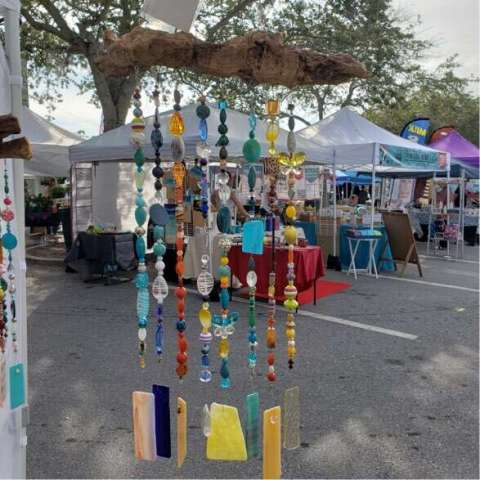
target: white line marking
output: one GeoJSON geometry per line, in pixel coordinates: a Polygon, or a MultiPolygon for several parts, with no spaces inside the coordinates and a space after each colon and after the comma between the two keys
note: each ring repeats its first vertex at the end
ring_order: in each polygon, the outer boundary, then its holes
{"type": "Polygon", "coordinates": [[[472,288],[455,285],[438,283],[434,282],[431,282],[420,280],[411,279],[400,277],[383,275],[379,274],[378,277],[388,279],[407,282],[419,284],[423,285],[440,287],[460,290],[478,293],[480,292],[480,290],[472,288]]]}
{"type": "Polygon", "coordinates": [[[479,264],[479,261],[462,259],[457,259],[453,257],[444,257],[432,255],[424,255],[422,254],[418,256],[423,259],[432,260],[441,260],[451,262],[465,263],[472,264],[479,264]]]}
{"type": "MultiPolygon", "coordinates": [[[[418,336],[403,332],[384,328],[362,323],[343,319],[331,316],[321,314],[304,310],[298,310],[297,315],[310,317],[342,325],[375,332],[410,340],[416,340],[418,336]]],[[[248,303],[248,300],[241,298],[233,297],[233,301],[241,303],[248,303]]],[[[267,304],[257,302],[256,306],[264,308],[268,308],[267,304]]],[[[280,307],[280,310],[286,311],[284,308],[280,307]]]]}

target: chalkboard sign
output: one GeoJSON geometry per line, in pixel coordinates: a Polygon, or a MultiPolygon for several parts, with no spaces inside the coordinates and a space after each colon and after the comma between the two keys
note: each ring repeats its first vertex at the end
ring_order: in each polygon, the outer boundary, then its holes
{"type": "MultiPolygon", "coordinates": [[[[403,275],[409,262],[417,266],[420,277],[423,276],[419,257],[408,214],[399,212],[386,212],[382,212],[383,220],[389,240],[393,260],[403,263],[399,274],[403,275]]],[[[381,262],[383,259],[383,253],[382,251],[381,262]]]]}

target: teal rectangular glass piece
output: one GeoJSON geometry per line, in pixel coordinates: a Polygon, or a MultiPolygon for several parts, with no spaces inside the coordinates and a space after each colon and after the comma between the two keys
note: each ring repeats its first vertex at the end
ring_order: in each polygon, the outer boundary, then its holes
{"type": "Polygon", "coordinates": [[[250,220],[245,223],[243,227],[242,244],[242,252],[245,253],[255,254],[259,255],[263,254],[264,239],[265,233],[265,223],[261,220],[250,220]]]}
{"type": "Polygon", "coordinates": [[[25,389],[24,368],[23,364],[19,363],[10,367],[9,372],[10,396],[10,404],[12,410],[24,404],[25,402],[25,389]]]}
{"type": "Polygon", "coordinates": [[[246,418],[246,442],[248,458],[258,457],[260,453],[259,439],[260,423],[260,417],[259,419],[260,411],[259,396],[257,392],[250,394],[246,396],[246,409],[247,413],[246,418]]]}

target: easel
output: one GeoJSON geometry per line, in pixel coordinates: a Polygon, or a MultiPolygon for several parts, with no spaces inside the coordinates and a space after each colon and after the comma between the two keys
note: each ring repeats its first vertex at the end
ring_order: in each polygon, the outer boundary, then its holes
{"type": "MultiPolygon", "coordinates": [[[[401,277],[405,272],[406,268],[409,263],[416,264],[420,277],[423,277],[420,261],[408,214],[399,212],[382,212],[383,222],[385,226],[392,254],[392,260],[402,262],[400,273],[401,277]]],[[[386,243],[380,257],[380,264],[379,269],[384,259],[384,253],[389,243],[386,243]]]]}

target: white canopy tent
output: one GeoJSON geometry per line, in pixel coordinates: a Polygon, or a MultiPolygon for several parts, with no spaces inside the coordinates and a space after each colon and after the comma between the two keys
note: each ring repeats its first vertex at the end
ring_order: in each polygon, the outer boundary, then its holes
{"type": "MultiPolygon", "coordinates": [[[[135,226],[133,211],[132,191],[134,183],[133,148],[129,141],[131,129],[129,125],[124,125],[70,148],[70,160],[72,164],[72,225],[75,233],[84,229],[91,223],[112,224],[122,230],[133,230],[135,226]]],[[[229,109],[227,113],[228,138],[230,143],[227,147],[230,159],[241,161],[243,157],[243,144],[248,138],[249,127],[248,115],[229,109]]],[[[196,104],[189,104],[182,109],[185,126],[184,140],[186,149],[186,160],[193,160],[196,156],[196,145],[199,141],[198,126],[199,120],[196,114],[196,104]]],[[[219,108],[210,104],[211,113],[208,119],[208,142],[212,149],[211,160],[217,160],[219,148],[215,144],[219,136],[217,129],[219,124],[219,108]]],[[[172,112],[168,111],[160,114],[161,129],[164,141],[161,151],[162,160],[171,161],[170,147],[171,136],[168,132],[168,120],[172,112]]],[[[297,149],[305,151],[312,161],[318,157],[323,148],[305,139],[299,138],[297,142],[297,149]]],[[[153,161],[154,151],[150,143],[150,137],[153,126],[153,116],[145,118],[145,157],[153,161]]],[[[144,194],[148,205],[154,199],[153,179],[151,169],[147,167],[144,194]]],[[[256,136],[265,153],[268,148],[268,143],[265,139],[267,122],[259,119],[257,123],[256,136]]],[[[286,150],[287,131],[280,130],[277,146],[279,150],[286,150]]]]}
{"type": "MultiPolygon", "coordinates": [[[[375,186],[376,172],[380,169],[383,174],[397,172],[403,175],[408,171],[432,172],[449,170],[449,154],[445,152],[440,152],[402,138],[376,125],[349,108],[343,108],[315,124],[298,131],[299,135],[323,148],[319,161],[325,164],[331,164],[334,173],[338,167],[372,173],[372,202],[371,225],[372,229],[374,222],[375,186]]],[[[336,197],[334,194],[334,226],[333,251],[336,256],[336,197]]],[[[336,183],[334,174],[334,188],[336,183]]]]}
{"type": "Polygon", "coordinates": [[[22,134],[28,138],[32,146],[32,151],[33,155],[31,160],[25,163],[25,173],[36,176],[41,176],[64,177],[69,176],[70,169],[69,154],[69,147],[81,142],[82,138],[78,135],[63,129],[46,120],[26,107],[23,107],[22,122],[22,134]]]}

